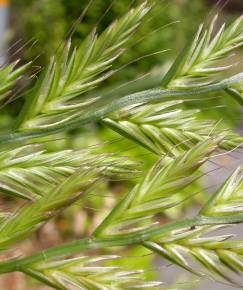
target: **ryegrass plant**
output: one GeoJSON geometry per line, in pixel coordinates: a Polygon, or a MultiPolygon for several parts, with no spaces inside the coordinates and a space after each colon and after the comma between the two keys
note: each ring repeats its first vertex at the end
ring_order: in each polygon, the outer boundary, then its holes
{"type": "Polygon", "coordinates": [[[0,99],[1,101],[8,97],[10,95],[11,91],[11,90],[16,84],[18,80],[22,77],[24,73],[30,65],[31,64],[27,64],[20,67],[16,69],[15,68],[18,62],[17,60],[15,63],[5,66],[0,68],[0,99]]]}
{"type": "MultiPolygon", "coordinates": [[[[232,65],[221,64],[232,52],[243,44],[243,22],[241,16],[226,29],[224,24],[215,34],[214,28],[216,17],[207,30],[201,25],[192,41],[188,43],[161,82],[161,87],[110,100],[98,95],[89,99],[86,93],[99,86],[101,82],[113,74],[112,64],[120,55],[150,10],[148,3],[143,3],[112,24],[99,37],[94,31],[76,48],[72,48],[71,42],[60,48],[31,91],[26,94],[26,102],[14,127],[0,136],[0,189],[2,194],[25,200],[25,204],[1,213],[0,226],[0,250],[3,255],[14,250],[18,242],[25,240],[44,224],[78,201],[81,207],[90,192],[100,195],[98,183],[107,181],[111,177],[130,177],[135,184],[116,204],[90,236],[59,246],[49,248],[25,257],[4,260],[0,262],[0,273],[22,272],[56,289],[151,289],[164,289],[160,282],[147,281],[142,270],[128,270],[109,265],[109,261],[122,258],[113,254],[120,247],[141,246],[194,274],[203,276],[206,269],[213,277],[237,284],[230,271],[239,273],[243,271],[242,261],[243,241],[231,241],[230,225],[243,222],[243,195],[242,168],[238,168],[215,194],[206,202],[195,216],[162,224],[158,217],[194,196],[193,184],[204,175],[201,167],[209,161],[212,155],[221,150],[241,148],[243,138],[217,122],[200,118],[200,98],[224,92],[242,105],[242,88],[243,72],[226,78],[223,72],[232,65]],[[154,153],[159,159],[148,172],[140,172],[138,180],[134,178],[138,172],[137,164],[117,154],[100,153],[91,149],[44,152],[46,137],[96,121],[100,122],[154,153]],[[228,235],[206,236],[211,232],[227,225],[228,235]],[[182,103],[197,98],[197,109],[187,109],[182,103]],[[189,264],[193,258],[203,266],[200,270],[189,264]],[[113,255],[103,255],[102,251],[110,251],[113,255]]],[[[1,99],[6,98],[10,90],[28,65],[15,70],[11,65],[0,70],[1,88],[1,99]]]]}

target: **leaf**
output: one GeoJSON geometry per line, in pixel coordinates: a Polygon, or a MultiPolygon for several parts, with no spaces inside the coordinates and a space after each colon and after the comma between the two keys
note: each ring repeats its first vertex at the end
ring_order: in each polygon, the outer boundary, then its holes
{"type": "MultiPolygon", "coordinates": [[[[144,242],[144,246],[157,253],[168,260],[193,273],[202,275],[201,270],[195,268],[193,264],[189,263],[193,257],[206,269],[211,276],[225,280],[233,284],[238,285],[236,281],[231,277],[230,272],[239,273],[243,271],[243,241],[229,241],[233,236],[229,234],[225,235],[213,236],[212,232],[221,228],[222,226],[218,226],[210,225],[200,225],[192,227],[185,227],[178,230],[174,230],[169,233],[160,234],[144,242]]],[[[223,185],[220,190],[213,195],[199,213],[199,218],[208,217],[218,217],[222,218],[225,216],[232,218],[242,213],[243,188],[242,169],[238,168],[223,185]]],[[[230,222],[225,221],[224,226],[229,226],[230,222]]]]}
{"type": "Polygon", "coordinates": [[[77,287],[77,289],[107,290],[116,289],[152,289],[157,290],[165,288],[161,288],[162,283],[157,281],[146,281],[143,277],[143,271],[139,270],[133,270],[135,271],[121,269],[115,266],[108,266],[104,263],[121,258],[118,256],[105,256],[96,256],[92,257],[86,256],[82,256],[75,258],[57,261],[43,261],[42,263],[29,265],[23,272],[45,283],[56,289],[64,290],[68,290],[72,285],[77,287]]]}
{"type": "Polygon", "coordinates": [[[28,96],[26,104],[20,116],[17,126],[21,131],[31,130],[44,126],[45,128],[54,127],[83,115],[90,106],[94,106],[99,98],[88,99],[84,97],[85,93],[93,89],[103,81],[113,74],[111,68],[113,63],[122,53],[126,44],[150,9],[145,2],[141,5],[133,9],[111,25],[98,37],[94,30],[78,48],[71,49],[71,41],[67,45],[59,51],[56,57],[53,57],[48,67],[30,96],[28,96]]]}
{"type": "Polygon", "coordinates": [[[205,163],[210,155],[217,147],[217,141],[215,140],[209,139],[198,144],[192,149],[173,160],[163,161],[158,162],[147,174],[143,180],[138,184],[123,198],[118,203],[111,212],[99,226],[94,233],[95,236],[102,237],[122,236],[129,233],[138,233],[142,230],[150,229],[158,224],[152,222],[151,219],[155,214],[163,212],[165,209],[173,207],[183,202],[186,196],[190,196],[189,190],[184,192],[183,199],[180,195],[189,185],[199,178],[199,173],[197,170],[201,165],[205,163]]]}
{"type": "Polygon", "coordinates": [[[23,74],[27,69],[30,65],[30,63],[24,65],[17,68],[16,67],[18,61],[16,62],[0,68],[0,101],[1,101],[9,96],[11,92],[11,90],[16,84],[23,74]]]}
{"type": "Polygon", "coordinates": [[[90,190],[97,180],[98,179],[96,170],[86,172],[83,170],[78,170],[68,178],[61,183],[58,187],[34,202],[35,203],[28,204],[18,210],[2,222],[0,226],[0,249],[6,248],[19,241],[24,239],[30,235],[45,222],[58,215],[62,210],[71,205],[78,200],[89,190],[90,190]]]}
{"type": "Polygon", "coordinates": [[[201,110],[193,110],[185,109],[182,105],[184,100],[180,100],[176,101],[169,101],[161,103],[148,105],[142,103],[128,107],[112,115],[108,118],[103,119],[102,122],[109,127],[123,136],[130,139],[145,148],[158,155],[166,154],[172,157],[177,156],[196,145],[197,143],[206,139],[210,136],[224,136],[224,140],[220,145],[222,149],[232,149],[240,146],[243,141],[243,138],[235,134],[230,131],[226,131],[217,127],[212,121],[202,121],[198,116],[201,110]]]}
{"type": "Polygon", "coordinates": [[[33,201],[56,189],[57,186],[73,174],[80,168],[84,170],[91,170],[95,168],[102,171],[102,175],[109,176],[127,177],[128,178],[131,173],[138,174],[139,170],[135,169],[138,165],[124,157],[105,153],[101,154],[95,153],[95,150],[67,150],[51,153],[46,152],[39,146],[28,145],[5,151],[0,151],[0,192],[6,194],[33,201]]]}
{"type": "Polygon", "coordinates": [[[242,172],[243,172],[240,166],[228,179],[223,185],[218,192],[217,192],[211,197],[207,203],[202,209],[199,214],[205,216],[233,216],[242,213],[243,207],[243,177],[242,172]]]}
{"type": "Polygon", "coordinates": [[[192,40],[189,41],[185,48],[175,61],[171,68],[165,76],[161,83],[162,87],[177,89],[189,89],[193,87],[207,86],[214,81],[216,76],[226,70],[232,67],[232,65],[220,65],[220,61],[225,59],[235,50],[243,45],[243,17],[241,16],[235,20],[232,24],[225,28],[225,24],[222,25],[216,34],[212,37],[217,19],[217,15],[212,21],[208,28],[201,24],[198,31],[192,40]]]}
{"type": "Polygon", "coordinates": [[[233,98],[234,98],[236,102],[238,102],[242,107],[243,105],[243,87],[241,87],[237,88],[237,86],[235,87],[227,88],[226,87],[225,92],[233,98]]]}

